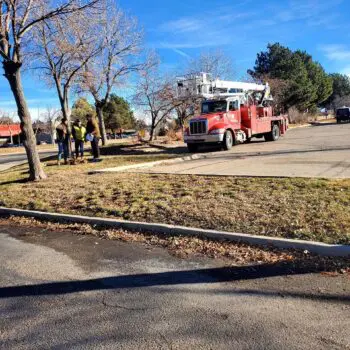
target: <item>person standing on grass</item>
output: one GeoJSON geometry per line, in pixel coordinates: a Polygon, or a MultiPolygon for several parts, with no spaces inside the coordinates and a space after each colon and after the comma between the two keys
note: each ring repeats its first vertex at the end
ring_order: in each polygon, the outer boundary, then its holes
{"type": "Polygon", "coordinates": [[[61,121],[61,123],[57,126],[56,131],[57,135],[58,153],[58,164],[59,166],[61,164],[62,154],[64,159],[64,164],[68,164],[70,136],[68,126],[68,120],[64,117],[61,121]]]}
{"type": "Polygon", "coordinates": [[[79,119],[78,119],[74,122],[72,130],[72,135],[74,139],[75,143],[75,149],[76,161],[79,157],[79,153],[80,154],[80,158],[83,163],[84,159],[84,145],[86,133],[86,128],[84,127],[79,119]]]}
{"type": "Polygon", "coordinates": [[[93,155],[93,161],[95,162],[99,161],[100,155],[99,145],[99,141],[101,137],[100,131],[97,120],[96,119],[93,115],[89,113],[87,116],[88,121],[87,124],[86,130],[87,134],[86,139],[91,142],[92,151],[93,155]]]}

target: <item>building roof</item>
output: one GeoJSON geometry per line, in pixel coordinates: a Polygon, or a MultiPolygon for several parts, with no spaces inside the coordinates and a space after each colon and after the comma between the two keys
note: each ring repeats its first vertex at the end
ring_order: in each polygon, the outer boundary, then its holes
{"type": "Polygon", "coordinates": [[[0,137],[5,137],[16,136],[20,134],[21,133],[20,124],[11,124],[7,125],[0,125],[0,137]]]}

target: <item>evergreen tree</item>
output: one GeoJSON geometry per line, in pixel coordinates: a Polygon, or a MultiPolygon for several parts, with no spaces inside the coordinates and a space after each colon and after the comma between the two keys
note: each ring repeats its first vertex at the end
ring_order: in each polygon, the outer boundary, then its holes
{"type": "Polygon", "coordinates": [[[130,107],[129,103],[125,99],[112,93],[109,100],[103,109],[103,112],[106,128],[115,131],[120,128],[125,129],[130,129],[135,128],[136,123],[133,112],[130,107]]]}
{"type": "MultiPolygon", "coordinates": [[[[277,43],[273,44],[269,44],[265,52],[258,53],[256,62],[254,68],[248,72],[254,79],[265,81],[276,80],[285,82],[283,90],[283,95],[280,99],[283,106],[286,110],[292,107],[296,107],[302,111],[307,109],[311,110],[315,110],[317,106],[326,100],[332,94],[332,80],[325,72],[320,64],[312,60],[312,56],[302,51],[293,51],[277,43]]],[[[272,93],[280,95],[280,91],[272,91],[272,93]]],[[[279,84],[270,84],[277,86],[279,84]]]]}
{"type": "Polygon", "coordinates": [[[73,105],[71,114],[71,118],[74,122],[75,119],[79,119],[84,123],[88,122],[87,121],[86,115],[91,114],[95,115],[95,109],[93,105],[88,102],[86,98],[79,98],[73,105]]]}
{"type": "Polygon", "coordinates": [[[333,90],[333,92],[328,98],[322,105],[328,108],[335,108],[336,106],[336,101],[343,98],[343,97],[350,96],[350,78],[349,76],[337,73],[330,74],[330,76],[332,80],[333,90]]]}

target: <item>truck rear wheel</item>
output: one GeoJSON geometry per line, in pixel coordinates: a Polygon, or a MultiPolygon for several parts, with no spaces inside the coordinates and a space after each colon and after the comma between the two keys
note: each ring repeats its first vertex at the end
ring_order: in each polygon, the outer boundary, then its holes
{"type": "Polygon", "coordinates": [[[198,145],[193,143],[188,143],[187,146],[189,152],[192,153],[193,153],[197,152],[198,148],[198,145]]]}
{"type": "Polygon", "coordinates": [[[279,139],[280,135],[280,129],[278,124],[273,124],[271,132],[265,134],[265,140],[268,141],[277,141],[279,139]]]}
{"type": "Polygon", "coordinates": [[[227,130],[224,135],[224,137],[223,146],[224,150],[230,150],[233,146],[234,142],[234,138],[233,133],[229,130],[227,130]]]}

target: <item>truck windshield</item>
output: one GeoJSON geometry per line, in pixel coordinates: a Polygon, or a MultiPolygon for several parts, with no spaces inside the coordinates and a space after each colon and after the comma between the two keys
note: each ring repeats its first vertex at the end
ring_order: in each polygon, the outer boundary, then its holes
{"type": "Polygon", "coordinates": [[[207,101],[202,103],[202,113],[205,114],[221,112],[226,112],[227,110],[227,101],[223,100],[218,100],[220,101],[207,101]]]}
{"type": "Polygon", "coordinates": [[[337,112],[337,116],[342,116],[344,117],[349,116],[349,108],[340,108],[342,109],[338,109],[337,112]]]}

